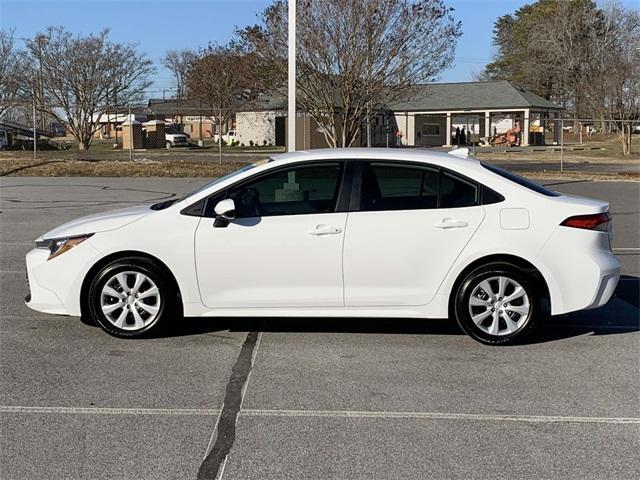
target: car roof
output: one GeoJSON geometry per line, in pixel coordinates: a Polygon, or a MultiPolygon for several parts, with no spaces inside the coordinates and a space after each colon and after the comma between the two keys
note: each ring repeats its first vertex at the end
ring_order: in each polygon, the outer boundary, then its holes
{"type": "Polygon", "coordinates": [[[445,166],[449,165],[453,167],[469,167],[480,164],[474,157],[462,157],[446,152],[441,152],[425,149],[403,148],[357,148],[329,148],[299,151],[273,155],[272,159],[276,162],[281,163],[310,160],[325,159],[355,160],[366,159],[389,161],[415,161],[432,163],[445,166]]]}

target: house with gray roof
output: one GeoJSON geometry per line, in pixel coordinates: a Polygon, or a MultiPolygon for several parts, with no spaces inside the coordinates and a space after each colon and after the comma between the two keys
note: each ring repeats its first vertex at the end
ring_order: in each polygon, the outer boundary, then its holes
{"type": "MultiPolygon", "coordinates": [[[[396,133],[402,144],[410,146],[451,146],[455,143],[456,131],[466,130],[465,140],[481,138],[503,133],[518,123],[521,129],[520,144],[524,146],[533,143],[544,143],[544,136],[554,118],[559,117],[561,110],[559,106],[523,88],[514,85],[507,81],[488,81],[483,82],[435,83],[414,86],[408,95],[389,104],[387,108],[393,113],[396,133]]],[[[554,129],[556,135],[559,129],[554,129]]]]}
{"type": "MultiPolygon", "coordinates": [[[[559,118],[561,107],[525,89],[503,80],[482,82],[433,83],[414,86],[407,94],[382,107],[372,121],[372,145],[377,146],[393,145],[414,146],[453,146],[459,144],[477,143],[481,139],[504,133],[519,125],[518,144],[525,146],[531,144],[543,144],[549,140],[545,136],[549,135],[558,136],[559,130],[554,119],[559,118]]],[[[280,145],[285,143],[286,96],[264,96],[256,100],[252,106],[236,114],[236,128],[242,140],[256,135],[268,137],[268,141],[280,145]]],[[[302,149],[326,147],[325,140],[314,120],[304,112],[298,112],[296,147],[302,149]]],[[[365,127],[357,142],[357,146],[366,146],[365,127]]]]}

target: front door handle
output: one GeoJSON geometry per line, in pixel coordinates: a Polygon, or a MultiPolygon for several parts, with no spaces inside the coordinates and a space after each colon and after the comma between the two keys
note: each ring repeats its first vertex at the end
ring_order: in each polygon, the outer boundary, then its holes
{"type": "Polygon", "coordinates": [[[461,221],[450,218],[444,218],[441,223],[434,225],[434,227],[442,229],[460,228],[464,228],[468,226],[468,223],[465,221],[461,221]]]}
{"type": "Polygon", "coordinates": [[[311,235],[315,235],[318,236],[325,235],[338,234],[342,233],[342,228],[328,226],[328,225],[321,224],[314,227],[316,228],[307,232],[311,235]]]}

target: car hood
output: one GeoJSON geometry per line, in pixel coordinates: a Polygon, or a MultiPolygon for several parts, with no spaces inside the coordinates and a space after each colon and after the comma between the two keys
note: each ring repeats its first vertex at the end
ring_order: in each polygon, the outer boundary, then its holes
{"type": "Polygon", "coordinates": [[[149,205],[144,205],[109,211],[82,217],[71,221],[57,227],[47,232],[38,240],[45,239],[66,237],[92,233],[103,232],[120,228],[141,218],[153,212],[149,205]]]}

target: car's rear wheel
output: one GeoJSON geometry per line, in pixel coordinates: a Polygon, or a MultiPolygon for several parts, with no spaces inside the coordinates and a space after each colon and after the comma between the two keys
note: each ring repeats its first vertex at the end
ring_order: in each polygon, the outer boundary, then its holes
{"type": "Polygon", "coordinates": [[[508,264],[490,264],[478,268],[469,273],[461,283],[456,295],[454,309],[456,319],[463,330],[473,338],[483,343],[495,345],[509,344],[525,339],[532,331],[540,314],[541,300],[538,286],[535,279],[514,265],[508,264]]]}
{"type": "Polygon", "coordinates": [[[117,260],[103,267],[93,279],[89,291],[89,311],[91,316],[102,329],[114,336],[126,338],[137,337],[159,332],[166,320],[175,310],[175,296],[170,284],[161,271],[154,263],[144,258],[131,257],[117,260]]]}

